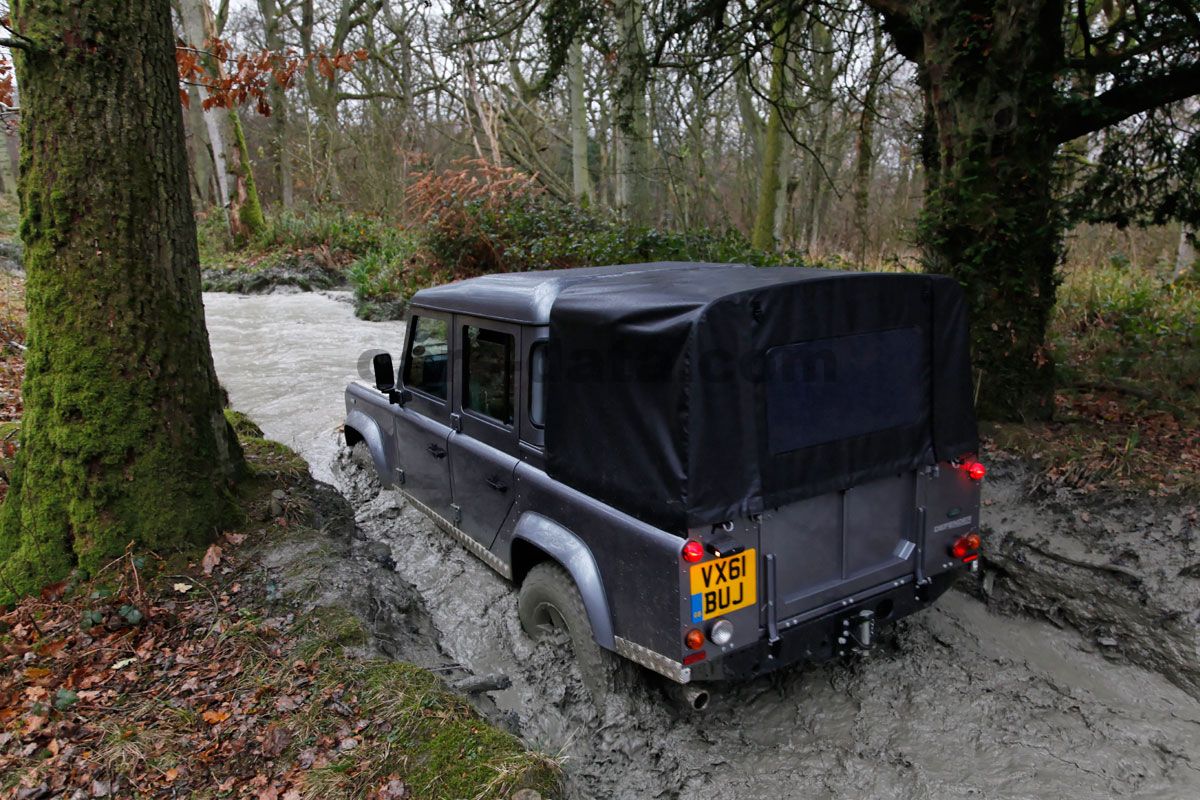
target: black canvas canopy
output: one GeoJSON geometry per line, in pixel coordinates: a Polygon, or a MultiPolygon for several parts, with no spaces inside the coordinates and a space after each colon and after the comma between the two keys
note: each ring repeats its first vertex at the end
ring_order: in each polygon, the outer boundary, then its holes
{"type": "Polygon", "coordinates": [[[719,522],[975,451],[978,445],[972,402],[965,298],[956,281],[937,276],[698,264],[655,264],[597,274],[594,279],[565,281],[550,305],[546,447],[551,476],[655,525],[674,530],[719,522]]]}

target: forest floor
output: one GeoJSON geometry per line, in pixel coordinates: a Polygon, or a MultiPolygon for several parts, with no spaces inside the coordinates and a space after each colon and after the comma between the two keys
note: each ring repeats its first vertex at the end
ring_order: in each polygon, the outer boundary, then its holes
{"type": "Polygon", "coordinates": [[[436,648],[421,627],[418,603],[367,557],[353,553],[353,513],[338,492],[309,478],[306,463],[284,446],[261,438],[261,432],[239,415],[235,419],[254,475],[239,491],[247,522],[191,558],[127,554],[83,584],[64,580],[0,615],[0,792],[15,798],[152,796],[298,798],[536,798],[558,786],[558,765],[485,721],[435,673],[389,658],[406,638],[427,664],[437,660],[436,648]],[[355,586],[369,586],[385,597],[395,633],[381,642],[345,604],[355,586]]]}
{"type": "MultiPolygon", "coordinates": [[[[420,625],[419,602],[401,585],[392,586],[383,568],[353,548],[353,515],[342,496],[310,477],[305,461],[283,446],[267,440],[245,417],[234,416],[254,476],[238,489],[247,522],[192,558],[128,554],[86,582],[63,581],[0,615],[0,794],[17,798],[165,796],[287,798],[535,798],[559,785],[559,765],[486,722],[435,673],[395,659],[419,650],[421,663],[437,663],[440,656],[420,625]],[[395,635],[383,641],[353,611],[345,604],[357,586],[390,593],[387,612],[395,618],[395,635]]],[[[19,432],[25,327],[24,288],[12,201],[0,198],[0,499],[4,495],[19,432]]]]}
{"type": "Polygon", "coordinates": [[[1111,493],[1138,497],[1200,499],[1200,274],[1172,282],[1129,266],[1109,265],[1065,274],[1050,331],[1050,353],[1059,369],[1054,420],[1046,423],[1009,423],[983,426],[994,447],[1024,456],[1034,468],[1035,480],[1050,488],[1065,487],[1088,494],[1111,493]]]}

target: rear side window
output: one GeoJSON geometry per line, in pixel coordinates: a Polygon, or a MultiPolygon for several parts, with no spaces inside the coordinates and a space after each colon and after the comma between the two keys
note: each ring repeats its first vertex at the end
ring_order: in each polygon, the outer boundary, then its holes
{"type": "Polygon", "coordinates": [[[766,352],[767,431],[770,453],[777,454],[824,443],[847,439],[920,422],[925,416],[929,389],[924,337],[918,328],[897,329],[844,336],[773,347],[766,352]]]}
{"type": "Polygon", "coordinates": [[[530,421],[539,428],[544,427],[546,406],[545,395],[546,344],[543,340],[533,344],[530,354],[530,390],[529,411],[530,421]]]}
{"type": "Polygon", "coordinates": [[[447,399],[448,327],[444,320],[428,317],[414,317],[412,324],[412,333],[409,340],[409,350],[405,360],[404,377],[404,386],[443,399],[447,399]]]}
{"type": "Polygon", "coordinates": [[[472,326],[463,326],[463,358],[464,384],[462,400],[462,406],[510,427],[514,424],[515,386],[514,376],[515,340],[513,335],[472,326]]]}

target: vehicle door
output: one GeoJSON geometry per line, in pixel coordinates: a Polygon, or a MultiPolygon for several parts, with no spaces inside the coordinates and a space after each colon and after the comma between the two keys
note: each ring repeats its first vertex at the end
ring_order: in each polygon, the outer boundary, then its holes
{"type": "Polygon", "coordinates": [[[450,436],[450,464],[453,475],[454,503],[461,520],[459,527],[483,546],[490,547],[513,504],[514,494],[513,475],[517,462],[519,432],[518,411],[521,407],[517,351],[520,334],[519,326],[458,315],[455,320],[456,351],[459,355],[455,372],[457,431],[450,436]]]}
{"type": "Polygon", "coordinates": [[[396,431],[399,468],[403,474],[402,488],[415,499],[443,518],[453,521],[451,478],[448,440],[451,433],[451,393],[452,385],[450,316],[417,308],[409,320],[407,342],[401,374],[401,386],[413,395],[397,412],[396,431]]]}
{"type": "MultiPolygon", "coordinates": [[[[928,429],[928,344],[919,328],[909,327],[851,334],[778,346],[767,351],[766,424],[772,454],[802,453],[832,443],[860,454],[862,468],[873,467],[871,449],[862,445],[868,436],[888,434],[928,429]]],[[[920,529],[916,504],[917,472],[899,470],[894,474],[764,511],[761,517],[760,542],[765,561],[764,570],[781,621],[914,574],[920,529]]]]}

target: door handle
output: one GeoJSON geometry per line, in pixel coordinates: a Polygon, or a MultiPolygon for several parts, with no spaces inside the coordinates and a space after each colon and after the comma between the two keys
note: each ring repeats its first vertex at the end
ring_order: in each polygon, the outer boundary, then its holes
{"type": "Polygon", "coordinates": [[[491,488],[501,493],[505,493],[509,489],[507,485],[500,481],[498,477],[491,477],[486,480],[487,485],[491,488]]]}
{"type": "Polygon", "coordinates": [[[434,458],[441,459],[446,456],[446,450],[438,445],[432,443],[427,446],[427,450],[434,458]]]}

